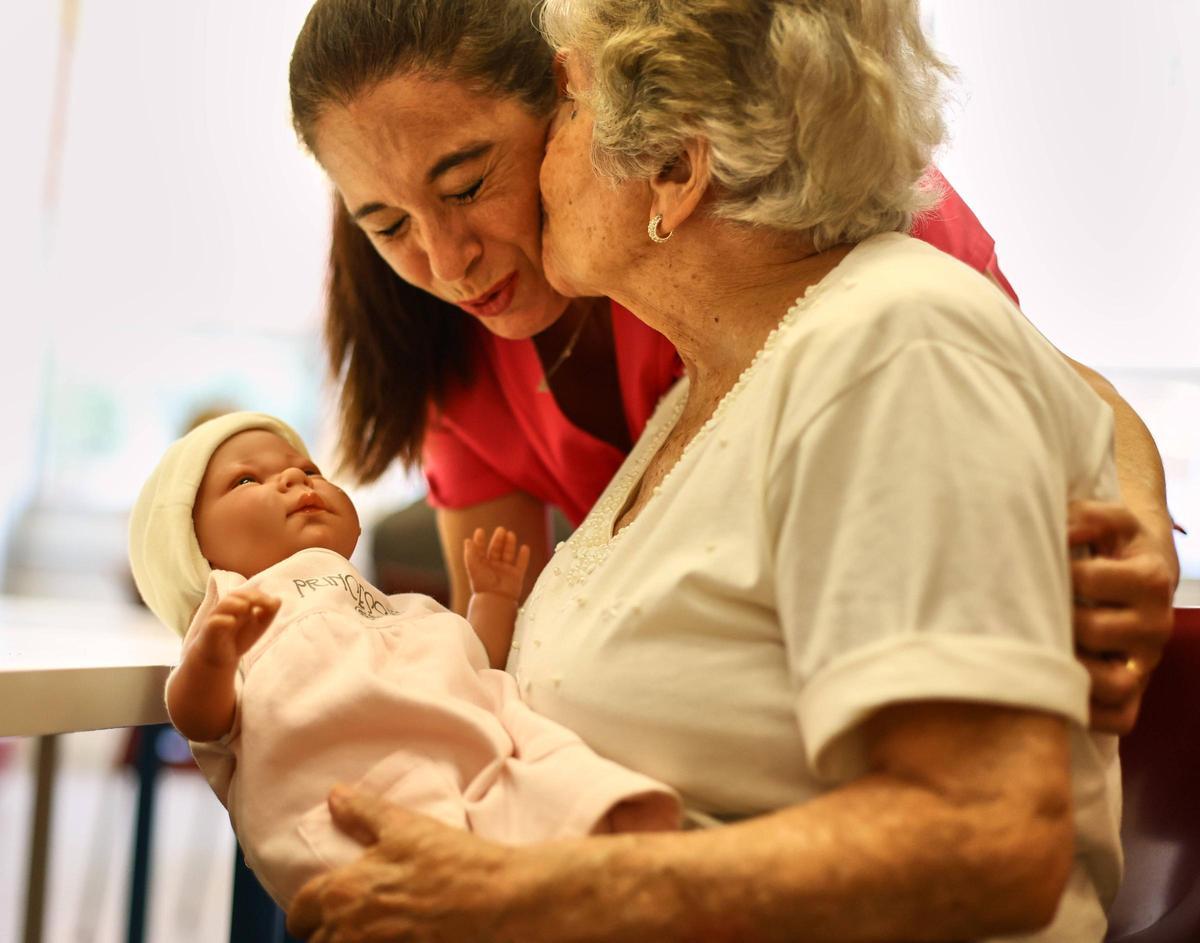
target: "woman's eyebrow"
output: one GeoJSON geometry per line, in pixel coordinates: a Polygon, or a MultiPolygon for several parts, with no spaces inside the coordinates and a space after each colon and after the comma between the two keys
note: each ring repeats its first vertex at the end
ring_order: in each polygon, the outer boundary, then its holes
{"type": "MultiPolygon", "coordinates": [[[[455,167],[476,159],[489,153],[495,146],[493,142],[471,144],[443,156],[431,167],[427,174],[427,183],[433,183],[441,176],[455,167]]],[[[351,216],[355,222],[389,207],[386,204],[379,202],[369,202],[352,211],[351,216]]]]}
{"type": "Polygon", "coordinates": [[[372,202],[361,206],[352,213],[352,219],[356,221],[379,211],[387,208],[385,204],[377,202],[372,202]]]}
{"type": "Polygon", "coordinates": [[[439,177],[454,167],[478,158],[488,153],[494,146],[494,142],[483,142],[467,145],[442,157],[432,166],[427,175],[427,182],[432,183],[439,177]]]}

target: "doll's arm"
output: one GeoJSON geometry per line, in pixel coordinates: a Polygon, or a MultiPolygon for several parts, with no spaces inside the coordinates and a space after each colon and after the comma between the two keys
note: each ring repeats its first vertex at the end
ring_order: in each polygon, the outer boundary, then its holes
{"type": "Polygon", "coordinates": [[[169,679],[166,694],[168,712],[175,727],[190,741],[205,742],[220,739],[232,729],[236,704],[235,679],[240,656],[251,647],[271,623],[280,605],[280,599],[252,589],[232,592],[221,600],[185,643],[181,662],[169,679]]]}
{"type": "Polygon", "coordinates": [[[488,541],[480,527],[464,543],[464,560],[472,594],[468,604],[466,617],[484,645],[492,668],[504,668],[511,645],[519,599],[530,557],[530,547],[523,544],[518,548],[515,532],[498,526],[488,541]]]}

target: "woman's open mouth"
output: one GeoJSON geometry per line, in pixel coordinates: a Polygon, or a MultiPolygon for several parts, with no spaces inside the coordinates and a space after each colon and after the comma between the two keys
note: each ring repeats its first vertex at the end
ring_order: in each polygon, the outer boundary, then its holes
{"type": "Polygon", "coordinates": [[[511,304],[514,296],[518,278],[518,273],[514,271],[499,282],[486,292],[478,297],[469,301],[459,302],[459,307],[476,317],[487,318],[496,316],[505,312],[511,304]]]}

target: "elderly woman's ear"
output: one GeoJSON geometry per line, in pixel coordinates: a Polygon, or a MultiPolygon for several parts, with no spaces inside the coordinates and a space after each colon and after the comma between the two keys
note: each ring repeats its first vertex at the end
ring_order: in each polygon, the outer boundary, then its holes
{"type": "Polygon", "coordinates": [[[694,138],[685,142],[682,150],[674,157],[665,163],[659,173],[649,181],[652,198],[649,217],[661,214],[662,218],[659,230],[664,237],[673,232],[697,211],[709,188],[711,180],[709,143],[704,139],[694,138]]]}

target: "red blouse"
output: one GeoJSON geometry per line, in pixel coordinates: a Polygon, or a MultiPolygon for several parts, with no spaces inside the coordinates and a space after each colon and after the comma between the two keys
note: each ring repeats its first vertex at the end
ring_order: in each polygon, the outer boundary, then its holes
{"type": "MultiPolygon", "coordinates": [[[[434,507],[463,508],[519,491],[560,508],[573,525],[580,522],[625,458],[624,452],[569,423],[551,393],[536,391],[543,371],[532,340],[504,340],[477,326],[479,344],[472,384],[451,394],[443,412],[430,424],[423,446],[423,468],[429,486],[428,501],[434,507]]],[[[636,442],[659,399],[681,374],[681,364],[670,342],[613,302],[612,321],[620,387],[631,440],[636,442]]],[[[1016,296],[998,267],[994,242],[965,203],[935,169],[935,179],[947,192],[942,203],[917,221],[912,234],[996,278],[1016,302],[1016,296]]]]}

